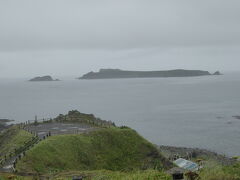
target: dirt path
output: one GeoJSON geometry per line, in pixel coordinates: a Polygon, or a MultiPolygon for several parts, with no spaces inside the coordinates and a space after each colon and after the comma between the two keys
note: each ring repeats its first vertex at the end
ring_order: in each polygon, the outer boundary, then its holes
{"type": "Polygon", "coordinates": [[[90,126],[82,123],[59,123],[53,122],[55,123],[41,123],[36,125],[32,124],[26,126],[25,129],[26,130],[36,135],[41,139],[42,139],[48,135],[48,134],[53,135],[73,134],[79,134],[84,133],[95,130],[96,128],[90,126]]]}

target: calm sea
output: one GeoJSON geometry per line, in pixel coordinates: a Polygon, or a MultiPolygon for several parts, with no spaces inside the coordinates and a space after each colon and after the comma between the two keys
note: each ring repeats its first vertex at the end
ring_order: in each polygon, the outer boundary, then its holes
{"type": "Polygon", "coordinates": [[[135,129],[143,136],[155,144],[204,148],[231,156],[236,155],[240,155],[240,120],[234,118],[231,116],[240,115],[240,74],[226,74],[222,76],[212,76],[181,78],[161,78],[139,79],[122,79],[100,80],[77,80],[66,78],[58,82],[28,82],[24,79],[0,79],[0,118],[14,119],[18,122],[34,119],[35,114],[40,118],[56,117],[59,113],[66,113],[70,110],[76,109],[82,112],[88,113],[92,113],[103,119],[114,121],[118,125],[126,125],[135,129]]]}

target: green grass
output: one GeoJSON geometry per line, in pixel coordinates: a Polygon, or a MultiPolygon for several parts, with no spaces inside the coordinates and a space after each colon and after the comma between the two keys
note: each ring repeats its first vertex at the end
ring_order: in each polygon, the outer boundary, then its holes
{"type": "Polygon", "coordinates": [[[8,153],[14,152],[14,150],[24,145],[24,143],[29,141],[33,137],[31,134],[24,130],[20,129],[16,126],[14,126],[1,133],[0,136],[0,158],[3,158],[5,154],[10,154],[8,153]]]}
{"type": "MultiPolygon", "coordinates": [[[[107,170],[99,170],[97,171],[84,171],[80,172],[76,171],[64,172],[52,175],[45,175],[45,178],[55,180],[53,179],[60,180],[72,180],[72,177],[77,176],[83,176],[85,180],[171,180],[171,179],[168,175],[163,172],[155,170],[138,171],[130,172],[109,171],[107,170]]],[[[26,177],[20,176],[14,176],[10,174],[0,174],[0,180],[6,180],[10,178],[8,177],[14,177],[13,179],[20,180],[24,180],[41,179],[37,176],[24,176],[26,177]]]]}
{"type": "Polygon", "coordinates": [[[10,180],[8,179],[15,180],[32,180],[35,178],[28,176],[29,177],[25,176],[18,176],[13,174],[7,173],[0,173],[0,180],[10,180]]]}
{"type": "Polygon", "coordinates": [[[240,180],[240,162],[236,163],[235,165],[223,167],[223,171],[226,173],[234,175],[240,180]]]}
{"type": "Polygon", "coordinates": [[[17,164],[17,170],[21,172],[55,173],[56,172],[76,170],[99,170],[103,169],[115,171],[127,171],[154,168],[160,169],[167,166],[172,166],[169,162],[159,154],[157,150],[153,145],[137,134],[134,130],[127,128],[122,129],[118,128],[106,128],[86,134],[78,135],[64,135],[51,137],[46,140],[41,142],[37,145],[27,152],[26,156],[17,164]]]}
{"type": "MultiPolygon", "coordinates": [[[[162,171],[153,170],[149,169],[150,170],[140,171],[123,172],[119,171],[100,170],[90,171],[71,171],[42,175],[48,179],[66,180],[71,180],[73,176],[82,176],[87,180],[171,180],[171,177],[162,171]]],[[[238,163],[237,165],[224,167],[220,166],[216,166],[213,164],[211,164],[215,166],[211,167],[209,166],[203,169],[200,174],[201,180],[240,180],[240,175],[239,177],[240,169],[240,164],[238,163]]],[[[21,176],[17,176],[13,179],[20,180],[24,180],[37,179],[40,177],[36,176],[27,176],[23,177],[21,176]]],[[[11,177],[14,175],[8,174],[0,174],[0,180],[6,180],[9,178],[7,177],[11,177]]]]}
{"type": "Polygon", "coordinates": [[[85,177],[86,180],[171,180],[170,176],[169,176],[165,173],[161,171],[153,170],[140,171],[126,172],[113,171],[103,170],[99,170],[97,171],[92,171],[80,172],[82,173],[75,172],[61,173],[54,176],[54,178],[59,179],[66,179],[71,180],[73,176],[81,176],[85,177]]]}
{"type": "Polygon", "coordinates": [[[110,121],[102,120],[100,118],[96,118],[93,114],[88,114],[82,113],[76,110],[71,110],[73,111],[69,111],[68,114],[65,115],[61,114],[57,117],[56,118],[49,121],[47,122],[54,122],[52,121],[61,122],[70,122],[81,123],[85,123],[94,127],[115,127],[115,125],[114,123],[110,121]]]}
{"type": "MultiPolygon", "coordinates": [[[[26,155],[17,165],[17,170],[20,172],[41,174],[52,179],[72,179],[73,176],[83,176],[88,180],[155,180],[170,180],[171,178],[162,171],[164,167],[171,167],[171,164],[159,154],[155,146],[150,143],[140,136],[133,130],[128,128],[127,128],[103,128],[88,134],[76,135],[69,135],[53,136],[43,141],[36,145],[26,153],[26,155]]],[[[202,180],[240,180],[240,163],[230,166],[222,166],[215,162],[216,161],[209,160],[200,172],[200,176],[202,180]]],[[[21,146],[32,138],[31,134],[14,126],[9,129],[0,135],[0,154],[8,153],[21,146]]],[[[40,177],[26,176],[15,176],[11,174],[0,174],[0,180],[4,180],[15,177],[11,179],[22,180],[38,179],[40,177]]]]}
{"type": "Polygon", "coordinates": [[[201,169],[200,175],[201,179],[208,180],[240,180],[240,163],[236,163],[235,165],[229,166],[212,165],[205,167],[202,171],[201,169]]]}

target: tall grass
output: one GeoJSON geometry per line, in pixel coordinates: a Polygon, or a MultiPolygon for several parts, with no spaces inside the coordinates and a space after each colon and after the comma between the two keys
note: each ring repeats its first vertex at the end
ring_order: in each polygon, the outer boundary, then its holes
{"type": "Polygon", "coordinates": [[[201,171],[200,175],[201,179],[206,180],[240,180],[240,166],[236,164],[237,165],[231,166],[225,166],[227,167],[218,166],[205,168],[201,171]]]}

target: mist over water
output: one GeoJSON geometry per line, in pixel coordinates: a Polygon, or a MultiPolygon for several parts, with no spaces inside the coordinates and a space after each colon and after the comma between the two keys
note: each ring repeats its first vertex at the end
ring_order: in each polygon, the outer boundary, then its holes
{"type": "Polygon", "coordinates": [[[71,78],[61,79],[64,81],[52,82],[29,82],[24,79],[0,79],[0,118],[14,119],[18,122],[23,122],[27,120],[33,120],[36,114],[39,118],[47,118],[54,117],[61,113],[66,113],[70,110],[76,109],[85,113],[91,113],[100,118],[113,121],[118,125],[126,125],[135,129],[143,136],[155,144],[204,148],[231,156],[240,154],[240,120],[233,118],[234,115],[240,115],[240,73],[235,74],[228,74],[221,76],[213,76],[174,78],[126,79],[94,80],[75,80],[71,78]]]}

